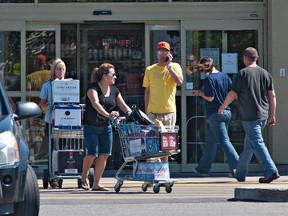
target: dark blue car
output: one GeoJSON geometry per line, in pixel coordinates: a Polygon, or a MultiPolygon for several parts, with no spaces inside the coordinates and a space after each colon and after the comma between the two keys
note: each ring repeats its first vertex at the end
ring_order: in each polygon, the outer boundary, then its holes
{"type": "Polygon", "coordinates": [[[0,215],[7,215],[11,214],[17,216],[38,216],[40,203],[39,198],[39,190],[36,176],[32,167],[28,164],[29,154],[29,150],[26,142],[22,135],[22,131],[20,125],[20,120],[40,115],[42,111],[38,105],[32,102],[18,102],[14,110],[11,109],[6,93],[1,83],[0,84],[0,215]]]}

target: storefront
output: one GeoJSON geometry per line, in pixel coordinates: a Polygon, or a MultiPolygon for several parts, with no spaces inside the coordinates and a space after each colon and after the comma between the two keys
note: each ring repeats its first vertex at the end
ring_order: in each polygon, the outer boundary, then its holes
{"type": "MultiPolygon", "coordinates": [[[[268,56],[267,51],[273,43],[268,43],[267,26],[269,21],[267,15],[268,5],[265,1],[233,2],[186,2],[174,1],[165,2],[79,3],[46,3],[39,0],[34,3],[10,4],[1,3],[0,16],[0,76],[4,79],[8,95],[15,101],[28,99],[39,102],[38,98],[42,81],[36,77],[32,83],[29,75],[36,70],[33,63],[35,58],[39,53],[45,55],[47,65],[56,57],[61,57],[67,65],[67,72],[65,76],[80,80],[80,88],[81,102],[85,102],[85,90],[90,80],[90,75],[94,67],[98,67],[102,62],[110,62],[116,66],[117,76],[117,85],[129,105],[136,104],[143,110],[144,104],[142,81],[145,69],[148,65],[155,63],[156,55],[155,48],[158,41],[165,40],[171,44],[174,60],[182,65],[185,82],[177,91],[177,123],[180,127],[180,139],[181,153],[171,159],[170,163],[172,171],[179,172],[191,172],[193,166],[199,161],[204,144],[205,128],[205,117],[203,109],[203,101],[199,98],[192,96],[192,90],[200,89],[204,78],[201,73],[189,74],[189,63],[186,57],[192,54],[198,59],[207,55],[213,57],[218,69],[228,73],[231,78],[243,67],[241,54],[246,47],[252,46],[258,49],[260,56],[259,65],[272,70],[272,66],[267,60],[268,56]]],[[[43,117],[27,122],[23,125],[29,140],[32,164],[44,165],[47,160],[47,144],[45,137],[45,125],[43,117]]],[[[241,152],[244,134],[241,125],[237,120],[234,103],[233,108],[233,119],[228,128],[231,140],[237,151],[241,152]]],[[[220,147],[212,171],[223,172],[228,170],[225,158],[220,147]]],[[[116,141],[114,148],[114,153],[108,164],[108,168],[117,168],[121,163],[120,149],[116,141]]],[[[276,145],[280,141],[272,136],[272,132],[265,131],[265,139],[270,150],[278,151],[276,145]]],[[[287,160],[283,160],[281,154],[277,153],[276,162],[278,156],[280,164],[288,164],[287,160]]],[[[260,166],[256,163],[251,166],[251,170],[258,170],[260,166]]]]}

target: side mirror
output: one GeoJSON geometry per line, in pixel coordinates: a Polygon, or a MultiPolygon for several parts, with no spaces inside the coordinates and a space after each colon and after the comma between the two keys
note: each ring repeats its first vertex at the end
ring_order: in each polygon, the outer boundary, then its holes
{"type": "Polygon", "coordinates": [[[15,119],[16,121],[29,118],[38,116],[42,114],[42,110],[41,109],[36,103],[32,102],[28,102],[24,101],[26,102],[17,102],[16,104],[15,115],[16,113],[15,119]]]}

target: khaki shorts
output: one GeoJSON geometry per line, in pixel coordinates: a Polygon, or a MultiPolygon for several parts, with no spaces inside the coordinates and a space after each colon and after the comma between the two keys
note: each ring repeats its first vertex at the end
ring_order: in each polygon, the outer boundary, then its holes
{"type": "Polygon", "coordinates": [[[175,126],[176,122],[176,112],[173,112],[169,113],[148,113],[148,116],[150,120],[155,121],[155,119],[156,119],[162,122],[164,126],[175,126]]]}

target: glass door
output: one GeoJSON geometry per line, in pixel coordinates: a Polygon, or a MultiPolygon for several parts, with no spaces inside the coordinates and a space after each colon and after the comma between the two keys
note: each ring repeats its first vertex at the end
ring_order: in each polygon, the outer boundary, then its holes
{"type": "MultiPolygon", "coordinates": [[[[24,87],[25,99],[40,104],[40,100],[39,95],[43,84],[50,79],[50,67],[55,58],[59,56],[60,58],[60,51],[59,47],[60,41],[60,25],[29,24],[27,23],[25,35],[25,69],[25,75],[22,80],[24,87]]],[[[39,117],[31,119],[26,122],[26,134],[29,145],[30,153],[30,161],[34,164],[39,165],[43,163],[46,165],[48,158],[48,145],[49,141],[47,135],[44,117],[46,110],[43,110],[43,115],[39,117]]]]}
{"type": "MultiPolygon", "coordinates": [[[[262,25],[262,21],[241,20],[237,21],[214,21],[211,20],[207,21],[182,22],[182,34],[185,34],[184,58],[186,87],[185,93],[186,97],[186,106],[182,107],[182,111],[187,114],[185,124],[182,124],[182,134],[181,141],[183,150],[182,153],[183,161],[185,164],[183,169],[191,172],[191,165],[199,162],[203,151],[205,147],[205,131],[206,127],[205,110],[205,101],[201,98],[192,96],[193,90],[201,90],[205,76],[193,67],[195,63],[205,56],[213,57],[215,65],[217,69],[228,74],[232,79],[239,69],[243,68],[242,55],[244,49],[250,46],[254,47],[259,50],[260,57],[259,64],[263,65],[262,25]]],[[[244,132],[241,124],[237,120],[235,106],[236,102],[232,102],[232,120],[228,126],[229,136],[237,152],[240,153],[242,149],[244,137],[244,132]]],[[[222,149],[218,149],[214,162],[213,171],[225,171],[228,167],[222,149]]]]}

